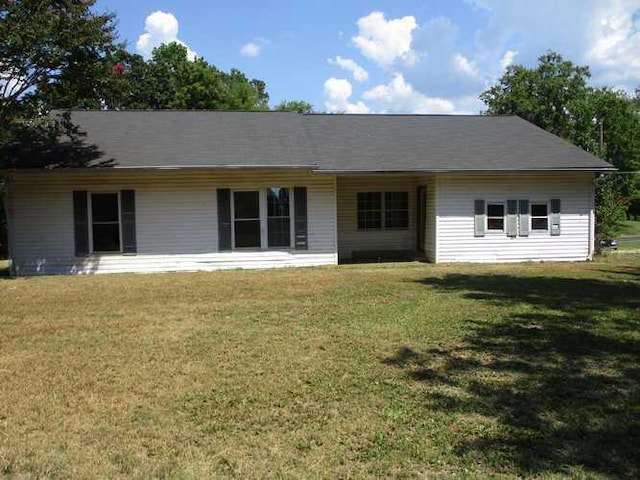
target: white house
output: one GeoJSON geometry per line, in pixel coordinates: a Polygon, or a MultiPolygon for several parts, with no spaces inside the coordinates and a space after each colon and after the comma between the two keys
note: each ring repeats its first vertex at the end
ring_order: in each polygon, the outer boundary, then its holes
{"type": "Polygon", "coordinates": [[[8,171],[7,209],[11,268],[16,275],[83,273],[179,271],[324,265],[355,259],[425,258],[432,262],[584,261],[592,258],[594,246],[594,180],[597,173],[614,170],[609,164],[514,116],[331,115],[299,115],[294,113],[185,111],[76,111],[71,116],[107,160],[113,160],[113,167],[8,171]]]}

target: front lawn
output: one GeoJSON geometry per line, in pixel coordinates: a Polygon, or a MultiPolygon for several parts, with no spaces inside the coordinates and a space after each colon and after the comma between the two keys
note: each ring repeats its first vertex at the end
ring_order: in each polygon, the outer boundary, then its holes
{"type": "Polygon", "coordinates": [[[197,478],[221,476],[256,477],[337,477],[506,478],[519,477],[640,478],[640,255],[627,254],[583,264],[466,265],[437,266],[414,263],[268,271],[0,279],[0,476],[63,478],[154,477],[197,478]]]}
{"type": "Polygon", "coordinates": [[[640,221],[627,220],[622,222],[620,232],[618,236],[640,235],[640,221]]]}

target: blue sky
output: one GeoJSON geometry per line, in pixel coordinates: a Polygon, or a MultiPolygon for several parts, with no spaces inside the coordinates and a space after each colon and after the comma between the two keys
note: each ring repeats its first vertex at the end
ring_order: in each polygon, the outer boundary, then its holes
{"type": "Polygon", "coordinates": [[[259,78],[266,82],[272,105],[286,99],[299,99],[311,102],[318,111],[335,111],[357,113],[478,113],[483,107],[477,95],[496,81],[509,63],[533,66],[538,56],[551,48],[576,63],[590,65],[593,74],[592,83],[631,90],[640,85],[640,0],[367,0],[266,0],[216,1],[194,0],[98,0],[97,10],[116,12],[121,40],[127,42],[130,50],[147,55],[156,44],[174,40],[182,41],[193,53],[222,69],[239,68],[250,78],[259,78]]]}

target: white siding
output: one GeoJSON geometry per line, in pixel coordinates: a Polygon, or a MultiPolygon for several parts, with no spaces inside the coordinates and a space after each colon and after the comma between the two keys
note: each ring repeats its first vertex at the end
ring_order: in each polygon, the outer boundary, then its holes
{"type": "Polygon", "coordinates": [[[259,268],[337,264],[336,223],[335,176],[317,175],[304,171],[159,171],[154,173],[113,171],[91,172],[24,172],[11,175],[9,191],[9,211],[11,219],[12,254],[16,273],[24,275],[62,273],[144,272],[160,271],[209,270],[228,268],[259,268]],[[306,186],[308,198],[308,250],[274,250],[218,252],[217,209],[216,188],[262,188],[306,186]],[[134,188],[136,196],[136,211],[137,255],[102,254],[81,258],[74,257],[74,244],[72,190],[95,192],[117,191],[134,188]]]}
{"type": "Polygon", "coordinates": [[[468,176],[440,175],[436,177],[437,239],[437,262],[506,262],[529,261],[581,261],[591,258],[593,207],[593,175],[581,173],[561,175],[520,175],[468,176]],[[487,232],[484,237],[474,237],[474,200],[482,199],[488,202],[505,202],[509,199],[528,199],[532,201],[547,201],[553,198],[561,198],[561,236],[552,236],[547,232],[531,232],[528,237],[509,238],[503,233],[487,232]]]}
{"type": "Polygon", "coordinates": [[[437,227],[436,204],[436,184],[435,177],[429,177],[426,181],[426,203],[425,240],[425,244],[424,248],[426,257],[428,261],[436,263],[437,261],[437,227]]]}
{"type": "Polygon", "coordinates": [[[415,250],[416,244],[415,217],[415,193],[418,182],[416,177],[400,176],[378,176],[350,176],[338,177],[337,182],[338,253],[340,259],[350,259],[354,251],[368,251],[415,250]],[[406,191],[409,195],[409,228],[404,230],[357,230],[357,192],[384,192],[386,191],[406,191]]]}

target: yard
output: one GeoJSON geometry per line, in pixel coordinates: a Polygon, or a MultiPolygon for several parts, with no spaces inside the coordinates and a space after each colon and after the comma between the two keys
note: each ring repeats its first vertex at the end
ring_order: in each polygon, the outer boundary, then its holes
{"type": "Polygon", "coordinates": [[[437,266],[412,263],[269,271],[1,279],[0,385],[0,474],[33,477],[150,477],[195,478],[215,476],[264,477],[362,477],[367,476],[497,478],[525,477],[640,478],[640,255],[618,254],[593,263],[468,266],[437,266]]]}

